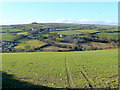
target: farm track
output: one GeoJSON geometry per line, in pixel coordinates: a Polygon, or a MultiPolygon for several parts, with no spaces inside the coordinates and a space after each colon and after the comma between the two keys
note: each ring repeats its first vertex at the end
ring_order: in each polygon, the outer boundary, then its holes
{"type": "Polygon", "coordinates": [[[67,64],[66,57],[65,58],[65,67],[66,71],[67,79],[68,88],[75,88],[75,86],[72,79],[69,69],[67,64]]]}
{"type": "Polygon", "coordinates": [[[80,70],[80,71],[83,76],[88,82],[90,88],[93,88],[93,86],[91,82],[88,78],[86,74],[85,74],[83,70],[80,70]]]}
{"type": "MultiPolygon", "coordinates": [[[[21,74],[27,76],[28,76],[32,77],[30,76],[35,77],[35,78],[38,82],[40,78],[41,79],[50,83],[55,83],[55,81],[57,81],[57,83],[64,83],[62,81],[53,80],[53,78],[48,77],[50,78],[40,77],[38,75],[34,74],[23,73],[11,70],[1,69],[4,71],[9,71],[9,72],[21,74]]],[[[22,78],[25,79],[30,79],[28,78],[22,78]]]]}
{"type": "MultiPolygon", "coordinates": [[[[80,72],[86,80],[88,82],[88,86],[86,87],[90,87],[92,90],[92,88],[101,87],[105,87],[102,85],[92,85],[94,84],[90,81],[88,76],[87,76],[82,68],[78,69],[80,70],[80,72]]],[[[110,77],[107,78],[118,78],[120,75],[120,74],[116,74],[118,75],[114,75],[110,77]]],[[[110,84],[109,85],[115,82],[116,81],[112,81],[108,83],[110,84]]],[[[77,66],[76,62],[75,64],[74,62],[75,66],[77,66]]],[[[115,86],[116,88],[117,88],[117,86],[115,86]]],[[[114,89],[116,90],[118,89],[116,89],[114,89]]]]}

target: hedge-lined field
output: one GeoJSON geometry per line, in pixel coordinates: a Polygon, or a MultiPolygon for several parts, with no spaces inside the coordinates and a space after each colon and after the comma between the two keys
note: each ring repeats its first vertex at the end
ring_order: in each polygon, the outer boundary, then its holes
{"type": "Polygon", "coordinates": [[[30,48],[37,48],[47,44],[43,42],[38,40],[29,40],[25,39],[27,40],[23,39],[19,41],[21,41],[22,42],[17,45],[19,46],[15,46],[14,49],[25,49],[26,45],[28,49],[28,45],[29,47],[30,48]]]}
{"type": "Polygon", "coordinates": [[[10,41],[14,40],[17,36],[7,33],[0,33],[0,36],[2,36],[2,40],[5,40],[10,41]]]}
{"type": "Polygon", "coordinates": [[[118,40],[118,34],[120,33],[108,33],[104,32],[102,33],[98,33],[94,35],[97,36],[101,38],[105,38],[109,40],[112,39],[118,40]]]}

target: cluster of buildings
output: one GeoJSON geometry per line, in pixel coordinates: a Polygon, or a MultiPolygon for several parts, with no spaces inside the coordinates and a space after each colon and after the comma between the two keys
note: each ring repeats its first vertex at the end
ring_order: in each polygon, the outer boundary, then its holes
{"type": "Polygon", "coordinates": [[[5,50],[10,51],[14,48],[13,47],[17,45],[17,44],[14,43],[10,41],[4,40],[0,40],[0,51],[5,50]]]}

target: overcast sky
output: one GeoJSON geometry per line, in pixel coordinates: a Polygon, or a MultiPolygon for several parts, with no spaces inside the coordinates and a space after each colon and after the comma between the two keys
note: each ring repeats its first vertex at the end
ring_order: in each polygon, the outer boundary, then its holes
{"type": "Polygon", "coordinates": [[[21,24],[34,22],[43,23],[72,23],[89,24],[102,24],[117,25],[118,17],[118,3],[116,2],[4,2],[0,5],[2,5],[1,20],[0,24],[2,25],[17,24],[21,24]]]}

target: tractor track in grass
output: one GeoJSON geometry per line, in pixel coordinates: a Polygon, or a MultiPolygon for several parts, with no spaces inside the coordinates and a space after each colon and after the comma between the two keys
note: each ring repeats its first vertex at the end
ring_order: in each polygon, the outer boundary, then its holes
{"type": "Polygon", "coordinates": [[[67,78],[67,82],[68,86],[67,88],[75,88],[76,87],[73,82],[69,69],[67,63],[66,56],[65,58],[65,66],[67,78]]]}
{"type": "Polygon", "coordinates": [[[88,82],[90,88],[93,88],[93,84],[91,82],[88,78],[86,74],[85,74],[83,70],[80,70],[80,71],[83,76],[88,82]]]}
{"type": "MultiPolygon", "coordinates": [[[[27,76],[34,77],[37,81],[42,80],[46,81],[50,83],[56,83],[54,82],[59,83],[63,83],[60,79],[60,81],[53,79],[55,78],[52,78],[48,77],[50,78],[42,77],[41,77],[36,74],[32,74],[24,73],[12,70],[1,69],[5,72],[6,71],[14,73],[23,74],[21,75],[27,76]]],[[[25,78],[18,78],[21,79],[30,79],[32,78],[28,78],[24,77],[25,78]]]]}
{"type": "MultiPolygon", "coordinates": [[[[89,80],[87,75],[85,73],[81,67],[79,70],[82,75],[88,83],[88,86],[86,87],[90,87],[92,89],[94,86],[90,80],[89,80]]],[[[77,66],[76,62],[75,65],[76,66],[77,66]]]]}
{"type": "MultiPolygon", "coordinates": [[[[79,69],[80,72],[88,83],[88,86],[86,87],[90,87],[92,89],[98,87],[104,87],[104,85],[95,85],[89,80],[89,76],[87,76],[82,68],[79,69]]],[[[120,76],[120,74],[116,74],[116,75],[111,76],[113,77],[107,77],[110,78],[116,78],[120,76]]],[[[112,81],[108,83],[110,88],[111,85],[109,85],[115,82],[116,81],[112,81]]],[[[77,66],[77,65],[74,61],[75,66],[77,66]]],[[[114,87],[117,88],[117,85],[114,87]]],[[[106,87],[105,86],[105,88],[106,88],[106,87]]]]}

